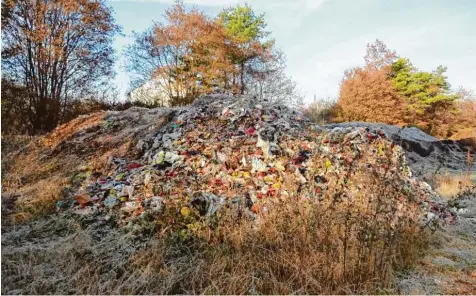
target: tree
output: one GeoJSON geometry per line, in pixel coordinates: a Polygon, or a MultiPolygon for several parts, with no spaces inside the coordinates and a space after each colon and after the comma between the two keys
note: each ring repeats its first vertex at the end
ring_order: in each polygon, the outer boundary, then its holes
{"type": "MultiPolygon", "coordinates": [[[[200,95],[210,92],[214,84],[221,84],[226,88],[226,74],[233,69],[226,59],[225,53],[227,50],[226,35],[221,27],[203,13],[195,9],[187,10],[182,3],[176,3],[172,8],[167,10],[165,16],[165,22],[155,24],[149,29],[142,33],[135,33],[135,43],[126,48],[125,56],[128,71],[133,75],[133,89],[152,80],[154,85],[168,98],[167,104],[176,105],[188,104],[200,95]]],[[[152,102],[157,94],[151,91],[152,97],[147,99],[152,102]]]]}
{"type": "Polygon", "coordinates": [[[31,129],[30,121],[25,120],[24,115],[28,114],[29,105],[28,98],[28,93],[25,87],[16,84],[6,78],[2,78],[1,85],[1,131],[2,135],[11,134],[27,134],[31,129]]]}
{"type": "Polygon", "coordinates": [[[253,75],[255,71],[255,66],[264,63],[268,60],[273,59],[272,51],[274,44],[274,40],[264,40],[270,33],[265,31],[266,25],[264,21],[264,14],[258,15],[247,5],[244,6],[239,5],[223,10],[218,17],[219,23],[224,27],[226,33],[230,39],[230,43],[233,45],[233,49],[229,53],[229,58],[232,64],[236,65],[239,78],[239,87],[237,77],[233,76],[233,85],[237,88],[241,94],[245,94],[246,84],[246,77],[247,73],[253,75]]]}
{"type": "Polygon", "coordinates": [[[343,80],[341,84],[339,98],[337,103],[339,107],[339,119],[345,121],[358,121],[381,122],[392,124],[403,124],[404,106],[403,100],[396,91],[388,77],[390,70],[392,64],[396,58],[396,53],[388,48],[382,41],[376,39],[376,42],[367,45],[367,51],[364,58],[365,62],[365,67],[357,67],[345,71],[343,80]]]}
{"type": "Polygon", "coordinates": [[[453,139],[460,139],[465,138],[476,137],[476,92],[462,87],[459,87],[456,93],[459,97],[455,104],[458,111],[454,113],[452,118],[452,126],[451,135],[453,139]]]}
{"type": "Polygon", "coordinates": [[[356,68],[346,72],[345,77],[341,85],[338,103],[341,112],[340,116],[343,121],[357,121],[380,122],[392,124],[402,124],[405,110],[404,102],[394,88],[391,81],[387,78],[387,71],[368,68],[356,68]]]}
{"type": "Polygon", "coordinates": [[[8,17],[2,21],[2,58],[3,74],[14,84],[25,88],[28,104],[27,117],[31,124],[32,133],[51,130],[64,119],[63,115],[68,102],[86,95],[92,90],[114,74],[112,68],[114,60],[112,45],[113,38],[120,28],[114,24],[110,8],[106,6],[102,0],[4,0],[2,4],[2,11],[8,11],[8,17]]]}
{"type": "Polygon", "coordinates": [[[338,115],[343,112],[339,108],[336,99],[330,98],[330,97],[323,99],[317,100],[315,96],[313,102],[305,106],[300,108],[305,116],[313,122],[320,124],[326,124],[330,122],[334,122],[338,121],[338,115]]]}
{"type": "Polygon", "coordinates": [[[434,129],[439,125],[441,126],[441,120],[445,117],[443,113],[456,111],[454,101],[458,99],[458,95],[450,94],[450,86],[445,75],[446,67],[440,66],[432,72],[419,71],[412,65],[408,59],[400,58],[392,64],[390,76],[396,90],[406,101],[408,109],[406,121],[411,124],[417,124],[425,127],[430,134],[434,133],[434,129]]]}
{"type": "Polygon", "coordinates": [[[155,24],[143,33],[135,33],[135,42],[125,50],[127,69],[132,77],[133,84],[131,94],[144,102],[164,101],[162,97],[167,97],[166,105],[181,105],[190,103],[197,97],[217,90],[237,94],[250,94],[259,99],[266,98],[280,103],[284,101],[295,104],[302,98],[292,80],[284,74],[285,63],[284,56],[274,48],[274,40],[264,40],[269,33],[265,31],[264,15],[257,16],[249,6],[238,6],[223,10],[216,18],[209,18],[202,12],[195,9],[188,10],[179,2],[166,11],[164,22],[155,24]]]}
{"type": "Polygon", "coordinates": [[[346,71],[341,87],[340,96],[338,103],[341,107],[343,120],[353,120],[376,121],[394,124],[400,124],[417,125],[429,133],[438,136],[447,136],[451,133],[453,113],[457,111],[454,102],[458,99],[458,95],[452,94],[450,90],[450,86],[445,75],[446,67],[440,66],[432,72],[420,71],[412,65],[408,59],[398,57],[395,51],[389,50],[382,41],[376,39],[375,43],[367,45],[367,53],[364,58],[366,67],[359,67],[346,71]]]}
{"type": "Polygon", "coordinates": [[[367,44],[367,49],[366,54],[364,58],[367,68],[378,70],[388,70],[387,68],[391,66],[395,62],[397,58],[396,51],[388,49],[386,45],[383,41],[378,39],[373,43],[367,44]]]}
{"type": "Polygon", "coordinates": [[[285,68],[285,58],[282,52],[277,51],[269,61],[255,65],[252,74],[247,76],[246,84],[247,86],[245,94],[255,97],[259,100],[268,100],[278,104],[285,104],[297,108],[301,108],[303,104],[303,96],[297,88],[296,83],[284,72],[285,68]]]}

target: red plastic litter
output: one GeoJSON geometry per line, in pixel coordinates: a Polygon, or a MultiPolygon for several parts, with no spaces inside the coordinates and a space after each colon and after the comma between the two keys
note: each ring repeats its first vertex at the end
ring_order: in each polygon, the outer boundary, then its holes
{"type": "Polygon", "coordinates": [[[132,163],[129,163],[127,168],[129,169],[127,170],[130,170],[142,167],[144,165],[135,162],[131,162],[132,163]]]}
{"type": "Polygon", "coordinates": [[[254,134],[255,130],[256,131],[254,127],[252,127],[250,128],[245,131],[246,135],[249,135],[254,134]]]}

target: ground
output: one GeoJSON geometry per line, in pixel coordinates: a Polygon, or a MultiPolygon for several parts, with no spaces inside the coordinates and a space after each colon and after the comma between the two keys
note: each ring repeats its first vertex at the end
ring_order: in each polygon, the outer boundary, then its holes
{"type": "Polygon", "coordinates": [[[397,286],[397,290],[402,294],[476,294],[476,195],[473,194],[461,200],[461,206],[465,207],[458,209],[458,219],[454,225],[447,224],[435,233],[429,247],[428,253],[417,265],[415,269],[402,277],[397,286]]]}

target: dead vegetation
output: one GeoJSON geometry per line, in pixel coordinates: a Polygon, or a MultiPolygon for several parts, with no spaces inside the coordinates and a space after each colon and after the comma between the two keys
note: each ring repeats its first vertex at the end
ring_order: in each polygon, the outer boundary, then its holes
{"type": "Polygon", "coordinates": [[[472,173],[465,173],[454,175],[447,173],[448,174],[437,175],[434,177],[437,185],[435,190],[443,197],[449,199],[454,197],[458,195],[459,193],[476,186],[476,174],[472,173]]]}
{"type": "Polygon", "coordinates": [[[2,294],[68,294],[262,294],[376,293],[391,291],[396,273],[410,266],[419,255],[427,237],[416,222],[417,208],[405,203],[402,205],[409,211],[404,215],[395,216],[387,211],[398,203],[392,195],[379,195],[391,192],[375,182],[371,189],[376,190],[375,201],[364,197],[356,204],[317,204],[309,200],[292,203],[279,203],[271,213],[260,215],[259,225],[246,219],[238,219],[225,209],[217,225],[212,221],[196,221],[194,230],[189,226],[167,234],[160,239],[160,225],[143,249],[140,242],[132,240],[127,235],[105,225],[99,227],[81,219],[77,220],[62,214],[48,219],[30,223],[29,227],[21,227],[7,234],[2,243],[2,275],[2,294]]]}
{"type": "Polygon", "coordinates": [[[52,213],[56,208],[56,202],[61,198],[63,191],[68,189],[74,183],[80,182],[90,175],[95,168],[102,168],[110,155],[124,156],[131,152],[136,139],[145,133],[153,132],[157,128],[168,122],[168,117],[157,111],[138,108],[133,108],[123,113],[122,117],[118,116],[119,112],[99,112],[77,118],[66,124],[59,127],[49,134],[44,136],[32,138],[28,137],[2,137],[2,194],[18,196],[15,204],[15,209],[12,215],[2,220],[2,225],[12,223],[22,223],[52,213]],[[131,123],[136,125],[131,129],[131,123]]]}

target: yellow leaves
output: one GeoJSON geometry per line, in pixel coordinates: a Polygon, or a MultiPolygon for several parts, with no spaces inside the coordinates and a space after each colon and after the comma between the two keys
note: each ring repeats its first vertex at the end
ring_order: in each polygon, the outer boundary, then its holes
{"type": "Polygon", "coordinates": [[[326,169],[328,169],[332,167],[332,162],[328,159],[326,159],[325,164],[326,169]]]}

